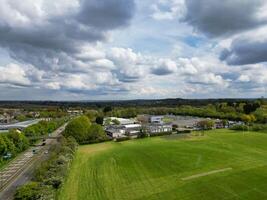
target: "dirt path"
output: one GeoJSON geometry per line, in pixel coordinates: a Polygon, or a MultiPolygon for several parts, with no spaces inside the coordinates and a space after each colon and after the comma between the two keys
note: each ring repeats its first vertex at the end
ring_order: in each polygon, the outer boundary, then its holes
{"type": "Polygon", "coordinates": [[[223,172],[232,170],[232,168],[225,168],[223,169],[215,170],[204,173],[202,173],[194,175],[187,177],[182,178],[183,181],[189,180],[201,177],[210,175],[223,172]]]}

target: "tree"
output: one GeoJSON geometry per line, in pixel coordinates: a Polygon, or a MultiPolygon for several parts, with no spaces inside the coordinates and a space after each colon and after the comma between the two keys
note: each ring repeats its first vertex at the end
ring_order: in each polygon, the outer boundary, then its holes
{"type": "Polygon", "coordinates": [[[249,114],[257,110],[260,106],[261,105],[257,102],[255,103],[248,103],[243,106],[243,109],[245,114],[249,114]]]}
{"type": "Polygon", "coordinates": [[[108,106],[107,106],[105,107],[104,107],[103,111],[106,115],[107,112],[111,112],[112,111],[112,107],[108,106]]]}
{"type": "Polygon", "coordinates": [[[87,137],[88,141],[102,140],[106,139],[106,135],[103,129],[103,127],[97,124],[93,124],[93,126],[92,124],[88,131],[88,135],[87,137]]]}
{"type": "MultiPolygon", "coordinates": [[[[3,135],[0,135],[0,156],[4,155],[5,152],[6,154],[7,149],[7,145],[3,137],[3,135]]],[[[1,161],[1,157],[0,159],[1,161]]]]}
{"type": "Polygon", "coordinates": [[[199,127],[203,130],[208,130],[213,128],[214,126],[214,121],[212,120],[203,120],[201,121],[200,121],[197,123],[198,127],[199,127]]]}
{"type": "Polygon", "coordinates": [[[82,116],[77,118],[76,118],[69,123],[66,127],[64,132],[64,136],[66,137],[70,137],[70,136],[74,137],[77,142],[80,143],[85,142],[83,141],[87,140],[87,135],[91,124],[89,120],[86,116],[82,116]]]}
{"type": "Polygon", "coordinates": [[[29,146],[29,141],[25,135],[21,133],[16,130],[12,129],[11,131],[10,129],[8,136],[12,141],[16,148],[18,152],[20,152],[28,148],[29,146]]]}
{"type": "Polygon", "coordinates": [[[98,116],[97,118],[96,116],[96,123],[100,125],[103,125],[104,118],[102,116],[98,116]]]}

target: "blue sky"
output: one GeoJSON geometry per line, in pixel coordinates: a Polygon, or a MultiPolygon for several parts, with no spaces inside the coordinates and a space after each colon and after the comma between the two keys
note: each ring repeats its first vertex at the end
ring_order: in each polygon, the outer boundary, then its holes
{"type": "Polygon", "coordinates": [[[265,0],[224,0],[145,0],[60,0],[56,1],[48,0],[0,0],[0,100],[108,100],[150,98],[217,98],[258,97],[266,95],[267,81],[267,4],[265,0]]]}

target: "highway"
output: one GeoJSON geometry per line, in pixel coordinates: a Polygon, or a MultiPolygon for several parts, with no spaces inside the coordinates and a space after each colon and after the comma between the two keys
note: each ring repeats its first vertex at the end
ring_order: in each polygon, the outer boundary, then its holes
{"type": "MultiPolygon", "coordinates": [[[[7,166],[0,170],[0,199],[6,200],[13,199],[13,197],[17,187],[22,185],[29,181],[33,177],[33,172],[36,167],[41,160],[45,160],[49,155],[49,150],[53,144],[57,143],[57,140],[53,139],[46,139],[46,146],[41,146],[42,142],[36,145],[38,147],[32,147],[27,150],[18,156],[11,162],[7,166]],[[36,149],[36,153],[34,154],[32,149],[36,149]],[[46,153],[48,150],[48,154],[46,153]]],[[[59,128],[50,135],[55,138],[59,136],[64,130],[67,124],[65,124],[59,128]]]]}

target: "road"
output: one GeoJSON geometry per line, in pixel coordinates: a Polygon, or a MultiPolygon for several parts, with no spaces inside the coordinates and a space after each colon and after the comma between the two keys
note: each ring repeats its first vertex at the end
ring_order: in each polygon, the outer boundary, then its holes
{"type": "MultiPolygon", "coordinates": [[[[17,187],[22,185],[29,181],[32,178],[34,170],[40,161],[45,159],[50,155],[46,153],[48,152],[51,147],[51,146],[57,142],[57,140],[53,139],[48,139],[46,140],[46,144],[45,146],[41,146],[42,142],[36,145],[38,147],[34,147],[30,148],[21,154],[17,157],[10,163],[4,168],[0,171],[0,199],[6,200],[13,199],[13,197],[17,187]],[[33,149],[36,149],[36,154],[33,154],[33,149]]],[[[59,128],[50,135],[53,137],[58,137],[62,131],[64,131],[65,128],[67,124],[65,124],[59,128]]]]}

